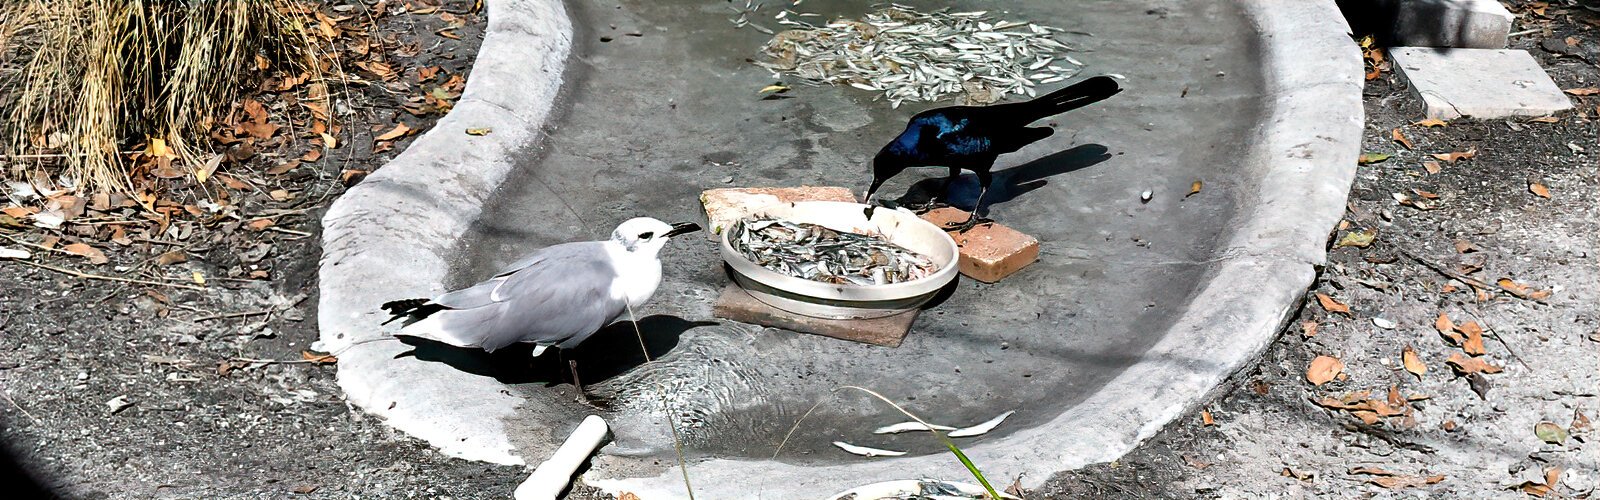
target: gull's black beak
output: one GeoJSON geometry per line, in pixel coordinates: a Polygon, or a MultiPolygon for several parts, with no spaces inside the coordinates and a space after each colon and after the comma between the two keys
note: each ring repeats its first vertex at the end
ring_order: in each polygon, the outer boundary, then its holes
{"type": "Polygon", "coordinates": [[[670,237],[693,232],[699,231],[703,228],[697,224],[692,222],[681,222],[679,223],[672,224],[671,229],[665,233],[665,237],[670,237]]]}

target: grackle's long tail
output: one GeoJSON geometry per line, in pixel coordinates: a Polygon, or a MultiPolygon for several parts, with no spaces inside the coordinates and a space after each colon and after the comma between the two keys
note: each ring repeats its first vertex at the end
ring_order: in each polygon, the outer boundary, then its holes
{"type": "Polygon", "coordinates": [[[1050,93],[1030,101],[1014,105],[1020,107],[1025,107],[1027,118],[1024,123],[1063,113],[1109,98],[1122,90],[1114,78],[1107,76],[1096,76],[1050,93]]]}

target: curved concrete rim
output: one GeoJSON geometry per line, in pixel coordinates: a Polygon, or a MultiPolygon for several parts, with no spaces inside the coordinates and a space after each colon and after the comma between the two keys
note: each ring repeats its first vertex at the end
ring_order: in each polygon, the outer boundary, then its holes
{"type": "Polygon", "coordinates": [[[488,0],[488,25],[464,92],[452,110],[397,157],[333,202],[323,219],[323,254],[320,264],[319,341],[315,348],[339,355],[339,382],[349,401],[408,434],[428,441],[447,455],[508,465],[525,464],[503,432],[501,421],[522,399],[470,381],[471,376],[447,369],[421,368],[424,372],[404,381],[381,377],[358,377],[352,373],[377,373],[398,354],[392,328],[379,328],[383,318],[376,306],[388,300],[441,293],[454,243],[478,217],[485,202],[512,169],[511,155],[535,142],[556,100],[572,43],[570,21],[560,0],[488,0]],[[492,132],[477,137],[465,133],[467,128],[488,128],[492,132]],[[455,408],[457,412],[428,411],[440,407],[455,408]]]}
{"type": "MultiPolygon", "coordinates": [[[[1268,102],[1253,148],[1240,162],[1266,172],[1255,201],[1232,221],[1239,230],[1225,247],[1217,269],[1166,336],[1135,364],[1091,397],[1047,423],[963,450],[989,474],[1020,478],[1023,488],[1036,488],[1056,472],[1116,460],[1174,420],[1205,403],[1227,378],[1258,360],[1297,307],[1325,259],[1327,236],[1341,217],[1356,170],[1363,121],[1361,57],[1333,0],[1287,3],[1264,0],[1240,0],[1259,36],[1268,102]],[[1175,365],[1171,359],[1208,360],[1175,365]],[[1083,431],[1062,433],[1051,430],[1079,429],[1083,431]]],[[[957,480],[971,476],[953,457],[941,454],[835,466],[798,466],[778,462],[716,459],[688,465],[696,495],[708,498],[804,498],[849,487],[844,481],[869,482],[901,478],[930,477],[957,480]]],[[[675,467],[649,478],[605,477],[604,456],[584,480],[611,493],[628,491],[647,499],[686,497],[682,473],[675,467]]]]}
{"type": "MultiPolygon", "coordinates": [[[[1254,201],[1231,222],[1238,230],[1227,243],[1213,275],[1149,357],[1204,360],[1183,365],[1142,361],[1130,367],[1098,393],[1044,425],[966,449],[969,456],[991,474],[1022,477],[1023,487],[1035,487],[1057,471],[1115,459],[1207,400],[1223,381],[1258,358],[1296,307],[1324,259],[1327,234],[1340,218],[1355,170],[1362,122],[1360,57],[1332,0],[1286,4],[1264,0],[1240,0],[1258,31],[1269,102],[1251,150],[1239,156],[1242,164],[1266,173],[1254,201]],[[1086,432],[1049,434],[1051,428],[1078,428],[1086,432]]],[[[339,353],[340,383],[351,402],[453,456],[510,465],[526,464],[504,432],[502,421],[523,400],[440,364],[427,364],[405,381],[347,375],[377,372],[399,352],[395,342],[378,342],[393,332],[376,327],[383,317],[375,306],[385,301],[440,292],[450,264],[446,257],[511,169],[511,155],[535,141],[553,106],[571,45],[572,27],[559,0],[489,0],[489,27],[466,90],[456,108],[397,158],[336,201],[324,218],[324,254],[320,269],[319,349],[339,353]],[[493,127],[489,136],[466,136],[464,128],[493,127]],[[457,411],[427,411],[441,404],[457,411]]],[[[709,498],[793,498],[844,489],[843,477],[865,482],[914,477],[962,478],[968,473],[949,456],[933,455],[849,465],[805,467],[774,462],[715,459],[689,465],[696,493],[709,498]]],[[[684,496],[682,477],[675,467],[651,478],[604,477],[608,457],[601,456],[585,480],[610,491],[630,491],[649,499],[684,496]]]]}

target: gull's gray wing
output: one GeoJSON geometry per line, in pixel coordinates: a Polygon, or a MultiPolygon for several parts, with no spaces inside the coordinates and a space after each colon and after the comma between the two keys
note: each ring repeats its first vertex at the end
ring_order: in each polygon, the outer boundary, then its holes
{"type": "Polygon", "coordinates": [[[625,312],[626,302],[611,298],[610,288],[617,275],[607,256],[603,242],[579,242],[551,246],[531,254],[487,281],[435,297],[431,301],[447,308],[407,328],[461,346],[478,347],[491,351],[519,342],[531,342],[541,345],[561,344],[570,347],[611,322],[625,312]]]}

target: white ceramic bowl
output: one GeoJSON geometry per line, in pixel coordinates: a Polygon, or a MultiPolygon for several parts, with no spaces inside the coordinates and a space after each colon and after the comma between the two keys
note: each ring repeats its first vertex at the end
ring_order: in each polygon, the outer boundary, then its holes
{"type": "Polygon", "coordinates": [[[769,270],[747,259],[730,245],[728,230],[724,230],[721,240],[721,251],[735,282],[761,302],[783,310],[808,316],[830,319],[868,319],[894,315],[922,306],[955,278],[958,272],[959,251],[954,241],[944,230],[906,210],[876,209],[870,221],[863,214],[866,205],[846,202],[813,201],[775,204],[755,211],[755,216],[768,216],[796,222],[817,224],[836,231],[861,233],[874,232],[884,235],[889,241],[928,257],[938,265],[938,270],[928,277],[899,283],[866,286],[830,284],[792,277],[769,270]]]}

